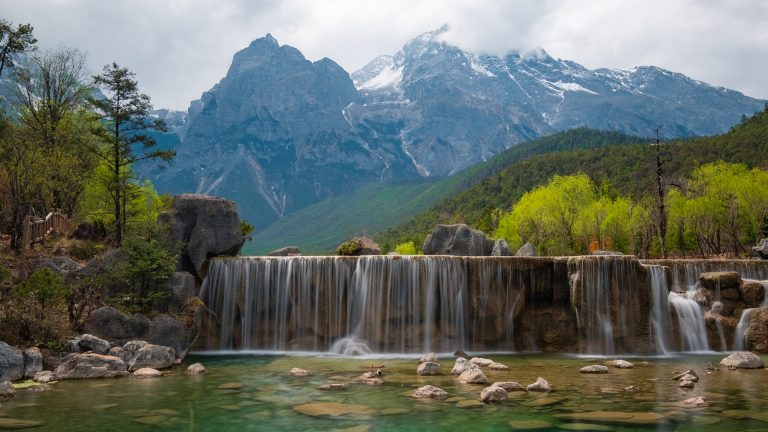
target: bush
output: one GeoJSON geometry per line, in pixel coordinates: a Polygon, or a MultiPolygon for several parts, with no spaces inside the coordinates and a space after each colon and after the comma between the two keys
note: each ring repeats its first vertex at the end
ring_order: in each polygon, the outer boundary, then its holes
{"type": "Polygon", "coordinates": [[[337,249],[336,253],[340,256],[355,256],[359,255],[363,247],[362,242],[358,239],[351,239],[341,244],[337,249]]]}
{"type": "Polygon", "coordinates": [[[416,255],[417,253],[416,248],[413,241],[408,241],[410,242],[403,243],[396,246],[395,251],[396,252],[402,255],[416,255]]]}
{"type": "Polygon", "coordinates": [[[44,268],[37,271],[16,287],[15,292],[19,298],[30,298],[36,301],[40,308],[40,320],[44,319],[47,302],[63,299],[71,294],[71,288],[64,283],[61,276],[49,268],[44,268]]]}
{"type": "Polygon", "coordinates": [[[81,240],[79,241],[74,241],[69,248],[69,255],[74,258],[81,260],[89,260],[97,255],[104,249],[103,245],[91,240],[81,240]]]}

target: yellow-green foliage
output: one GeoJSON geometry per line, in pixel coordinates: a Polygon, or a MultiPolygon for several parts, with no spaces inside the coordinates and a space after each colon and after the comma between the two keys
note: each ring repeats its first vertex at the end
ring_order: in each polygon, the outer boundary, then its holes
{"type": "Polygon", "coordinates": [[[413,241],[409,241],[409,242],[402,243],[396,246],[395,251],[396,252],[402,255],[416,255],[417,251],[413,241]]]}

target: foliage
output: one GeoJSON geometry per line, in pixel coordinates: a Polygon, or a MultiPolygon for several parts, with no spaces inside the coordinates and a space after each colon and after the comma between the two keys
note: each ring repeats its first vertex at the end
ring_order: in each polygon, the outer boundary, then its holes
{"type": "Polygon", "coordinates": [[[0,78],[6,66],[13,67],[16,59],[19,55],[33,50],[34,46],[37,42],[33,35],[33,27],[29,24],[20,24],[14,29],[11,23],[4,19],[0,19],[0,78]]]}
{"type": "Polygon", "coordinates": [[[44,268],[35,272],[22,282],[16,286],[15,291],[16,296],[23,298],[27,297],[36,301],[39,307],[39,318],[43,320],[46,312],[46,304],[52,301],[60,300],[66,298],[71,292],[71,288],[65,284],[61,276],[49,268],[44,268]]]}
{"type": "Polygon", "coordinates": [[[11,275],[11,273],[9,269],[4,265],[0,263],[0,285],[2,285],[11,275]]]}
{"type": "MultiPolygon", "coordinates": [[[[464,191],[446,198],[398,225],[378,233],[375,238],[382,246],[395,245],[410,240],[421,242],[437,223],[463,222],[488,232],[495,231],[494,212],[508,212],[524,193],[542,184],[555,175],[568,175],[586,172],[596,184],[612,184],[615,192],[642,203],[643,209],[653,209],[655,204],[645,196],[655,189],[655,162],[653,150],[649,144],[634,144],[549,153],[516,161],[494,174],[482,179],[464,191]]],[[[755,115],[723,135],[667,142],[662,145],[665,161],[665,176],[668,185],[681,183],[697,167],[703,164],[720,160],[742,163],[750,167],[768,167],[768,110],[755,115]]],[[[636,244],[647,244],[644,248],[650,252],[651,241],[646,232],[636,232],[636,244]]],[[[653,219],[651,214],[644,213],[640,218],[653,219]]]]}
{"type": "Polygon", "coordinates": [[[79,240],[72,243],[68,250],[68,254],[74,258],[85,261],[94,257],[104,250],[104,246],[97,242],[90,240],[79,240]]]}
{"type": "Polygon", "coordinates": [[[355,256],[359,255],[363,247],[362,241],[358,239],[351,239],[346,241],[339,245],[335,253],[340,256],[355,256]]]}
{"type": "Polygon", "coordinates": [[[89,101],[107,127],[101,130],[101,145],[89,147],[107,167],[108,179],[106,186],[111,199],[116,243],[121,246],[126,228],[128,216],[126,211],[128,202],[131,198],[132,165],[141,160],[157,160],[169,163],[175,155],[175,150],[159,150],[155,148],[157,142],[145,132],[153,130],[165,131],[165,124],[160,120],[149,120],[149,113],[152,107],[148,96],[139,92],[137,82],[134,78],[134,73],[113,63],[104,67],[102,74],[94,76],[94,82],[101,90],[104,97],[90,97],[89,101]]]}
{"type": "Polygon", "coordinates": [[[396,246],[394,251],[402,255],[416,255],[417,253],[416,246],[415,248],[414,242],[410,241],[408,242],[402,243],[396,246]]]}
{"type": "Polygon", "coordinates": [[[246,221],[244,220],[240,220],[240,230],[242,235],[249,240],[251,240],[250,234],[254,231],[254,226],[250,224],[246,221]]]}

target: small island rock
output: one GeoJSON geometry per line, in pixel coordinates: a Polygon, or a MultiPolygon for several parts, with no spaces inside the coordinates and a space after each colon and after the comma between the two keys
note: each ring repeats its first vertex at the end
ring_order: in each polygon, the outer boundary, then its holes
{"type": "Polygon", "coordinates": [[[186,374],[191,375],[207,374],[207,370],[202,363],[195,363],[190,365],[189,365],[187,369],[186,370],[186,374]]]}
{"type": "Polygon", "coordinates": [[[460,375],[469,368],[471,364],[469,362],[466,358],[462,357],[458,357],[455,361],[454,367],[451,371],[451,375],[460,375]]]}
{"type": "Polygon", "coordinates": [[[416,389],[412,392],[411,397],[416,398],[421,398],[442,399],[447,398],[449,394],[444,390],[430,385],[426,385],[416,389]]]}
{"type": "Polygon", "coordinates": [[[539,391],[546,392],[551,391],[551,387],[547,380],[541,377],[538,377],[535,383],[529,385],[525,388],[529,391],[539,391]]]}
{"type": "Polygon", "coordinates": [[[423,362],[425,363],[420,363],[417,369],[417,374],[422,376],[441,375],[440,367],[439,363],[427,362],[423,362]]]}
{"type": "Polygon", "coordinates": [[[480,397],[481,401],[486,403],[491,402],[499,402],[507,400],[507,391],[503,388],[499,386],[492,385],[481,390],[480,397]]]}
{"type": "Polygon", "coordinates": [[[590,365],[581,368],[579,373],[586,374],[599,374],[608,373],[608,367],[601,365],[590,365]]]}
{"type": "Polygon", "coordinates": [[[309,370],[298,368],[292,368],[289,372],[291,376],[298,377],[307,377],[312,375],[312,374],[309,370]]]}
{"type": "Polygon", "coordinates": [[[720,365],[727,368],[757,369],[764,368],[764,364],[761,358],[757,355],[751,352],[745,351],[733,352],[727,357],[720,361],[720,365]]]}

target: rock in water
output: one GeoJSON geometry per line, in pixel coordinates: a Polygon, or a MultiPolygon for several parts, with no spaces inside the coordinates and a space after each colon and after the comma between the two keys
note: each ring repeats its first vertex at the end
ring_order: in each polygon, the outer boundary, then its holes
{"type": "Polygon", "coordinates": [[[437,357],[436,353],[432,352],[427,354],[423,356],[419,359],[419,363],[423,363],[427,362],[438,363],[437,357]]]}
{"type": "Polygon", "coordinates": [[[129,363],[129,370],[134,371],[143,368],[148,368],[161,369],[169,367],[173,365],[176,359],[176,353],[174,349],[169,347],[151,344],[146,344],[141,347],[129,363]]]}
{"type": "Polygon", "coordinates": [[[358,377],[358,382],[369,385],[380,385],[384,383],[384,382],[377,373],[369,371],[365,373],[358,377]]]}
{"type": "Polygon", "coordinates": [[[42,371],[37,373],[36,373],[33,378],[34,382],[44,383],[48,383],[54,381],[55,381],[56,378],[52,371],[42,371]]]}
{"type": "Polygon", "coordinates": [[[440,375],[441,371],[440,370],[440,366],[438,363],[428,362],[423,362],[425,363],[420,363],[417,369],[417,374],[423,376],[440,375]]]}
{"type": "Polygon", "coordinates": [[[487,367],[494,363],[493,360],[488,359],[484,358],[474,357],[468,361],[471,361],[469,362],[476,365],[480,367],[487,367]]]}
{"type": "Polygon", "coordinates": [[[505,365],[497,362],[494,362],[487,366],[491,370],[506,370],[510,369],[505,365]]]}
{"type": "Polygon", "coordinates": [[[202,363],[194,363],[189,366],[186,370],[186,374],[191,375],[207,374],[207,370],[202,363]]]}
{"type": "Polygon", "coordinates": [[[480,368],[481,367],[476,366],[472,366],[459,375],[458,381],[462,383],[473,384],[484,384],[488,382],[487,378],[480,368]]]}
{"type": "Polygon", "coordinates": [[[529,385],[525,388],[529,391],[541,391],[546,392],[551,391],[551,387],[549,383],[543,378],[542,377],[538,377],[535,383],[529,385]]]}
{"type": "MultiPolygon", "coordinates": [[[[677,375],[672,378],[674,380],[679,380],[684,378],[687,376],[693,377],[696,379],[693,381],[698,381],[698,377],[699,378],[697,374],[693,369],[690,369],[686,371],[677,375]]],[[[688,379],[691,380],[693,379],[688,379]]]]}
{"type": "Polygon", "coordinates": [[[515,255],[517,256],[526,257],[533,257],[538,255],[536,249],[534,245],[528,242],[519,248],[515,255]]]}
{"type": "Polygon", "coordinates": [[[707,401],[704,397],[699,396],[699,397],[690,398],[680,402],[681,407],[691,408],[708,407],[709,405],[707,401]]]}
{"type": "Polygon", "coordinates": [[[497,386],[503,388],[508,392],[517,391],[527,391],[525,387],[516,382],[495,382],[492,386],[497,386]]]}
{"type": "Polygon", "coordinates": [[[11,346],[4,342],[0,342],[0,381],[10,380],[11,381],[21,379],[24,375],[24,369],[25,363],[22,351],[16,348],[11,346]]]}
{"type": "Polygon", "coordinates": [[[606,364],[620,369],[629,369],[634,368],[633,364],[625,360],[622,360],[618,359],[620,360],[615,360],[607,362],[606,364]]]}
{"type": "Polygon", "coordinates": [[[752,352],[742,351],[740,352],[733,352],[727,357],[720,361],[720,365],[727,368],[732,368],[755,369],[764,368],[764,364],[761,358],[752,352]]]}
{"type": "Polygon", "coordinates": [[[83,352],[91,351],[97,354],[106,354],[110,351],[111,345],[108,341],[102,339],[90,334],[84,334],[79,337],[78,344],[83,352]]]}
{"type": "Polygon", "coordinates": [[[92,353],[73,353],[66,356],[53,373],[58,380],[67,379],[100,378],[108,378],[128,375],[126,364],[120,358],[92,353]]]}
{"type": "Polygon", "coordinates": [[[682,378],[679,382],[679,386],[680,388],[689,389],[693,389],[694,387],[694,381],[683,379],[682,378]]]}
{"type": "Polygon", "coordinates": [[[507,400],[507,391],[503,388],[499,386],[492,385],[481,390],[480,396],[480,400],[487,403],[490,402],[499,402],[507,400]]]}
{"type": "Polygon", "coordinates": [[[141,378],[151,378],[158,377],[162,376],[162,372],[152,368],[142,368],[133,372],[133,376],[141,378]]]}
{"type": "Polygon", "coordinates": [[[483,232],[471,228],[465,224],[446,225],[438,224],[433,228],[432,233],[428,235],[423,244],[424,255],[480,256],[487,256],[491,254],[494,244],[493,240],[487,239],[483,232]]]}
{"type": "Polygon", "coordinates": [[[3,381],[0,381],[0,398],[13,398],[16,394],[16,392],[11,382],[7,380],[3,381]]]}
{"type": "Polygon", "coordinates": [[[466,358],[460,357],[458,357],[455,361],[454,367],[451,371],[451,375],[460,375],[469,368],[471,364],[469,362],[466,358]]]}
{"type": "Polygon", "coordinates": [[[200,280],[204,279],[211,258],[217,256],[236,256],[245,240],[240,229],[240,221],[234,201],[206,195],[194,194],[183,194],[174,196],[171,210],[161,213],[158,218],[158,222],[166,224],[170,227],[171,237],[174,242],[185,245],[182,255],[179,259],[178,270],[190,272],[200,280]]]}
{"type": "Polygon", "coordinates": [[[27,349],[23,351],[25,372],[25,378],[32,378],[39,372],[43,371],[43,358],[40,349],[36,347],[32,347],[27,349]]]}
{"type": "Polygon", "coordinates": [[[599,374],[608,373],[608,367],[601,365],[590,365],[581,368],[579,373],[586,374],[599,374]]]}
{"type": "Polygon", "coordinates": [[[291,376],[298,377],[307,377],[312,375],[312,374],[309,370],[298,368],[292,368],[289,372],[291,376]]]}
{"type": "Polygon", "coordinates": [[[424,398],[443,399],[448,397],[448,393],[442,389],[430,385],[426,385],[417,389],[412,392],[411,397],[416,398],[424,398]]]}

